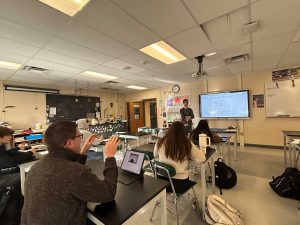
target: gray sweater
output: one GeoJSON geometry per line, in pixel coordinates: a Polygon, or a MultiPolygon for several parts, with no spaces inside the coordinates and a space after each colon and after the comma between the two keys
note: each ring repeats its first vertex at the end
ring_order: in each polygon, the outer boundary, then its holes
{"type": "Polygon", "coordinates": [[[118,172],[116,164],[115,158],[106,158],[105,167],[103,172],[104,176],[104,180],[99,180],[91,171],[88,167],[84,166],[87,156],[83,156],[66,149],[59,149],[50,153],[33,165],[26,177],[25,188],[25,200],[22,214],[21,225],[65,225],[69,224],[76,225],[81,225],[85,224],[86,218],[86,202],[107,202],[113,200],[116,193],[118,172]]]}

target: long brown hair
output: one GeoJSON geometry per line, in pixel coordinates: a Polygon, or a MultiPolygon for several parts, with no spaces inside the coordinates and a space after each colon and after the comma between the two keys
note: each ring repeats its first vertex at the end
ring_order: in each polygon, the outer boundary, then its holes
{"type": "Polygon", "coordinates": [[[165,154],[167,158],[171,158],[173,160],[177,162],[182,162],[185,160],[189,159],[191,155],[191,150],[192,146],[191,143],[186,134],[185,128],[182,122],[176,121],[170,126],[166,135],[162,138],[158,140],[158,151],[163,144],[165,145],[165,154]]]}

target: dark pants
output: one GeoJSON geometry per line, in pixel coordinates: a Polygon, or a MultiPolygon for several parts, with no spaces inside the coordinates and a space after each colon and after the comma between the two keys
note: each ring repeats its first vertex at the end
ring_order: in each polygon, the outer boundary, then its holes
{"type": "Polygon", "coordinates": [[[5,205],[0,206],[4,208],[4,210],[0,216],[0,224],[3,225],[18,225],[20,222],[21,214],[22,206],[23,208],[24,199],[21,193],[20,182],[20,175],[19,173],[16,173],[12,174],[0,175],[0,189],[4,189],[5,191],[6,187],[10,187],[9,200],[5,204],[5,205]]]}
{"type": "MultiPolygon", "coordinates": [[[[174,187],[175,191],[177,194],[181,194],[185,192],[189,187],[189,178],[185,179],[176,179],[172,178],[172,180],[174,187]]],[[[158,178],[168,181],[170,180],[166,177],[160,176],[158,176],[158,178]]],[[[172,192],[172,190],[171,185],[169,185],[166,190],[168,192],[172,192]]]]}

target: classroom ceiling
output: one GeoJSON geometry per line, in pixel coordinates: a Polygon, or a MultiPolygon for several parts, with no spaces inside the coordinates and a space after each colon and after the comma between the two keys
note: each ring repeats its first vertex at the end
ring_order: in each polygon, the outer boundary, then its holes
{"type": "Polygon", "coordinates": [[[204,58],[204,70],[208,72],[208,76],[222,76],[288,67],[300,64],[300,41],[291,43],[295,35],[300,29],[300,0],[294,0],[151,0],[92,0],[78,13],[74,17],[70,17],[36,0],[0,0],[0,60],[48,69],[49,73],[41,74],[20,70],[0,69],[0,79],[5,80],[48,85],[55,87],[73,87],[76,81],[79,87],[94,90],[109,88],[117,89],[122,92],[131,91],[124,86],[135,85],[151,88],[156,88],[168,85],[173,82],[193,82],[192,74],[197,71],[197,65],[194,57],[216,51],[217,55],[204,58]],[[167,65],[139,51],[139,49],[162,40],[163,40],[189,59],[173,64],[167,65]],[[86,70],[117,76],[116,84],[106,84],[104,80],[80,76],[86,70]],[[223,59],[245,53],[251,57],[248,61],[227,65],[223,59]],[[249,34],[243,33],[243,25],[253,21],[259,21],[259,29],[249,34]]]}

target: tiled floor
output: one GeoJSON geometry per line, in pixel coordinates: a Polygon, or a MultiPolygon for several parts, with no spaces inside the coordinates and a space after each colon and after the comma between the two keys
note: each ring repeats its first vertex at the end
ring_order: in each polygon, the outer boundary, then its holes
{"type": "MultiPolygon", "coordinates": [[[[269,186],[268,183],[272,176],[280,175],[283,171],[283,154],[282,150],[262,149],[258,148],[248,147],[239,152],[238,157],[238,161],[232,161],[232,166],[238,174],[238,182],[236,186],[229,190],[224,190],[222,198],[223,198],[234,207],[238,209],[242,214],[246,225],[300,225],[300,210],[297,210],[297,201],[289,199],[281,198],[274,193],[269,186]]],[[[181,224],[186,225],[196,225],[206,224],[196,212],[192,211],[186,217],[181,219],[181,224]]],[[[144,225],[148,224],[160,224],[159,212],[155,213],[154,221],[150,223],[148,219],[150,216],[150,212],[146,212],[139,223],[144,225]]],[[[174,218],[170,215],[168,215],[168,224],[176,224],[174,218]]],[[[199,181],[199,185],[197,185],[196,190],[199,200],[201,187],[199,181]]],[[[191,175],[191,178],[200,181],[200,175],[195,176],[191,175]]]]}

